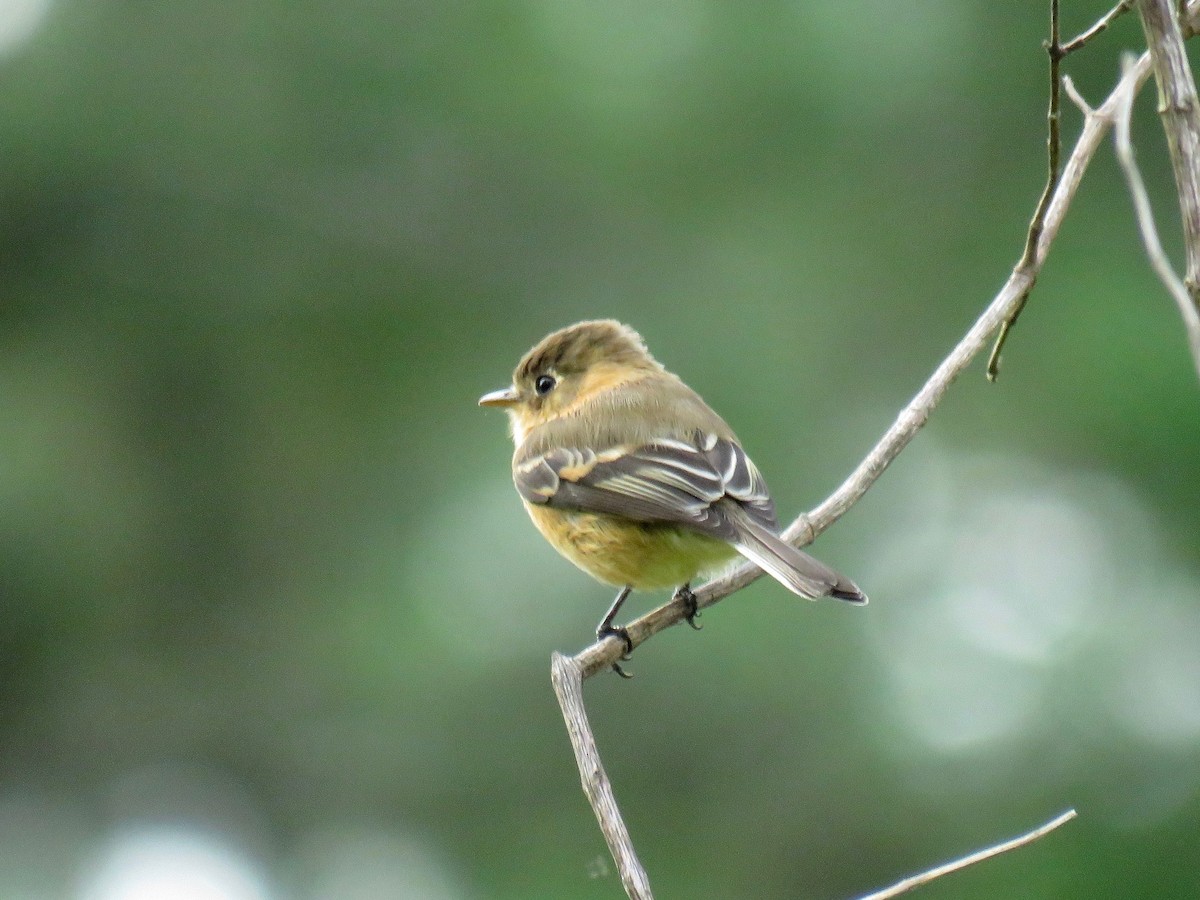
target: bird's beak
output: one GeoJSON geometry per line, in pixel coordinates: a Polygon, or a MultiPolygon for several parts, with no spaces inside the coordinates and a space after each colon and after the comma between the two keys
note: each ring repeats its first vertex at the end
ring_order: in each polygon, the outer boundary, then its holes
{"type": "Polygon", "coordinates": [[[518,401],[519,398],[515,387],[509,387],[485,394],[479,399],[478,404],[485,407],[495,407],[506,408],[514,406],[518,401]]]}

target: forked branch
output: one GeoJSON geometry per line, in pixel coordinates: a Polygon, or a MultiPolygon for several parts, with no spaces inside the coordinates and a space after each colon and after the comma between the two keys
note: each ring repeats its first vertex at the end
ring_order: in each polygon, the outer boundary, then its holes
{"type": "MultiPolygon", "coordinates": [[[[785,538],[798,546],[806,546],[841,517],[865,493],[920,430],[956,378],[985,347],[999,328],[1030,292],[1089,164],[1111,126],[1124,89],[1136,91],[1144,84],[1151,71],[1149,53],[1144,53],[1123,77],[1109,98],[1086,121],[1047,205],[1041,234],[1035,246],[1031,265],[1019,263],[984,312],[899,415],[880,440],[838,489],[813,510],[796,518],[784,531],[785,538]]],[[[757,579],[763,572],[753,564],[743,563],[695,591],[698,609],[709,608],[757,579]]],[[[626,624],[634,648],[655,634],[684,620],[682,604],[669,602],[626,624]]],[[[591,644],[575,655],[584,679],[606,669],[619,660],[625,647],[616,637],[591,644]]],[[[1193,7],[1200,9],[1200,0],[1193,0],[1193,7]]]]}
{"type": "MultiPolygon", "coordinates": [[[[1033,268],[1036,264],[1035,257],[1045,224],[1045,219],[1050,201],[1057,189],[1060,176],[1061,132],[1061,61],[1086,45],[1132,7],[1134,0],[1122,0],[1091,27],[1065,44],[1060,40],[1060,0],[1050,0],[1050,38],[1045,44],[1048,60],[1049,99],[1047,117],[1047,179],[1027,230],[1025,246],[1018,268],[1033,268]]],[[[987,363],[986,373],[989,380],[993,381],[998,377],[1001,354],[1009,333],[1023,310],[1029,295],[1028,290],[1002,322],[987,363]]]]}
{"type": "MultiPolygon", "coordinates": [[[[1148,258],[1155,273],[1177,305],[1182,316],[1194,365],[1200,378],[1200,311],[1187,287],[1174,270],[1161,243],[1155,222],[1150,200],[1138,166],[1130,134],[1133,100],[1133,92],[1124,93],[1116,111],[1115,130],[1116,151],[1131,194],[1138,226],[1148,258]]],[[[1086,106],[1068,82],[1068,87],[1075,102],[1086,106]]]]}
{"type": "MultiPolygon", "coordinates": [[[[900,414],[873,449],[836,491],[817,507],[793,521],[783,535],[797,546],[808,545],[858,501],[920,430],[956,378],[984,348],[1005,323],[1010,323],[1029,295],[1086,170],[1105,135],[1129,105],[1152,71],[1149,50],[1126,68],[1116,88],[1098,109],[1087,108],[1067,80],[1067,89],[1086,112],[1082,131],[1061,173],[1057,173],[1058,153],[1052,148],[1047,189],[1030,224],[1025,253],[983,313],[900,414]]],[[[600,824],[629,897],[639,900],[652,899],[648,878],[637,857],[595,744],[582,699],[582,681],[616,663],[625,648],[620,640],[609,638],[592,644],[572,657],[553,654],[552,677],[587,797],[600,824]]],[[[1031,842],[1075,816],[1072,810],[1028,834],[905,880],[863,900],[881,900],[895,896],[962,867],[1031,842]]],[[[1133,0],[1124,0],[1091,28],[1065,45],[1058,44],[1057,2],[1054,6],[1052,52],[1053,90],[1051,142],[1057,139],[1058,60],[1104,30],[1112,20],[1132,6],[1133,0]]],[[[695,591],[697,609],[708,608],[757,579],[763,573],[752,564],[744,563],[695,591]]],[[[684,618],[683,605],[672,601],[627,624],[626,628],[634,648],[684,618]]],[[[1195,308],[1200,258],[1200,196],[1196,197],[1196,232],[1189,231],[1187,290],[1195,308]]],[[[1186,5],[1187,31],[1200,8],[1200,0],[1192,0],[1186,5]]],[[[1155,4],[1171,7],[1170,0],[1137,0],[1141,12],[1155,4]]],[[[1189,322],[1194,354],[1200,339],[1189,322]]],[[[1200,136],[1196,143],[1194,160],[1200,160],[1200,136]]],[[[1178,61],[1161,64],[1156,57],[1156,67],[1177,66],[1178,61]]],[[[1193,182],[1200,182],[1200,168],[1195,168],[1193,182]]]]}
{"type": "Polygon", "coordinates": [[[1180,205],[1186,263],[1185,284],[1192,306],[1200,311],[1200,99],[1184,45],[1184,32],[1193,33],[1196,4],[1188,4],[1183,21],[1177,13],[1175,0],[1138,0],[1138,10],[1146,36],[1158,91],[1158,108],[1165,132],[1180,205]]]}

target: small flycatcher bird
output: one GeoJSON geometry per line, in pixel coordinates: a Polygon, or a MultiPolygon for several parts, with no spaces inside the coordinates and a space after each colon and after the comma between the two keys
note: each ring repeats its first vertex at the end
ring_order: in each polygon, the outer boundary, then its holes
{"type": "Polygon", "coordinates": [[[616,635],[633,649],[627,630],[612,623],[631,590],[674,587],[690,624],[695,628],[696,600],[689,587],[694,578],[724,565],[740,553],[797,595],[814,600],[827,595],[862,605],[868,599],[852,581],[781,539],[772,499],[763,478],[728,425],[696,393],[652,357],[636,331],[614,320],[583,321],[549,334],[523,357],[513,373],[513,386],[481,396],[479,405],[507,409],[516,449],[511,466],[515,485],[535,526],[559,553],[599,581],[621,588],[597,629],[597,639],[616,635]]]}

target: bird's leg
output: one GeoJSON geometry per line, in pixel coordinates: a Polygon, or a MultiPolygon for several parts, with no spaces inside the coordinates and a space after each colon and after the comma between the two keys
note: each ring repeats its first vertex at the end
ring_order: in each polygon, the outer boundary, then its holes
{"type": "MultiPolygon", "coordinates": [[[[603,640],[608,637],[613,636],[620,638],[624,642],[625,650],[621,658],[624,660],[628,659],[633,647],[632,641],[626,628],[622,626],[616,626],[612,624],[615,617],[632,590],[631,586],[627,586],[620,591],[596,629],[597,640],[603,640]]],[[[623,678],[633,677],[621,668],[619,664],[614,662],[612,666],[613,670],[623,678]]]]}
{"type": "Polygon", "coordinates": [[[598,641],[611,636],[621,637],[626,646],[626,651],[623,658],[627,658],[627,654],[633,650],[632,642],[626,628],[612,624],[615,617],[632,590],[631,586],[627,586],[620,591],[597,627],[596,634],[598,641]]]}
{"type": "Polygon", "coordinates": [[[684,618],[693,629],[700,630],[704,627],[696,623],[695,619],[700,615],[698,610],[697,599],[690,587],[690,583],[685,583],[676,590],[673,599],[682,603],[684,618]]]}

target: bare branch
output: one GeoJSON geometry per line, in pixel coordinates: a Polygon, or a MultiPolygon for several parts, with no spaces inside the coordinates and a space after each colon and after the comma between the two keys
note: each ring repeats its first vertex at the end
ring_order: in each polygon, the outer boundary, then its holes
{"type": "Polygon", "coordinates": [[[859,900],[887,900],[926,884],[938,878],[1014,849],[1024,846],[1040,838],[1074,818],[1078,815],[1074,809],[1070,809],[1048,822],[1031,831],[1010,840],[976,852],[967,856],[903,880],[883,890],[864,896],[859,900]]]}
{"type": "MultiPolygon", "coordinates": [[[[785,538],[799,546],[807,545],[842,516],[863,495],[920,430],[955,379],[987,344],[992,336],[1032,288],[1089,163],[1113,121],[1114,112],[1123,86],[1136,91],[1150,75],[1150,56],[1144,53],[1093,117],[1086,118],[1081,135],[1063,169],[1046,211],[1044,226],[1030,267],[1018,264],[986,310],[936,370],[858,467],[834,493],[809,513],[800,515],[784,532],[785,538]]],[[[750,563],[743,563],[695,591],[698,609],[708,608],[760,577],[762,571],[750,563]]],[[[634,648],[657,633],[683,620],[683,605],[671,601],[626,624],[634,648]]],[[[624,646],[619,639],[605,638],[575,654],[584,679],[608,668],[622,656],[624,646]]],[[[1200,0],[1194,0],[1193,5],[1200,8],[1200,0]]]]}
{"type": "Polygon", "coordinates": [[[1134,0],[1122,0],[1093,25],[1075,38],[1062,45],[1062,52],[1064,56],[1068,55],[1080,49],[1098,35],[1104,31],[1120,16],[1132,8],[1134,0]]]}
{"type": "MultiPolygon", "coordinates": [[[[1159,110],[1166,135],[1179,198],[1184,234],[1186,266],[1185,283],[1193,305],[1200,310],[1200,100],[1184,46],[1183,32],[1173,0],[1138,0],[1138,10],[1143,26],[1158,88],[1159,110]]],[[[1195,4],[1189,4],[1187,12],[1189,16],[1195,13],[1195,4]]]]}
{"type": "MultiPolygon", "coordinates": [[[[1061,147],[1060,115],[1061,91],[1060,66],[1065,54],[1060,43],[1060,27],[1059,0],[1051,0],[1051,36],[1046,45],[1049,61],[1049,92],[1047,149],[1048,167],[1047,179],[1027,230],[1025,246],[1017,269],[1032,269],[1045,224],[1045,216],[1052,196],[1058,185],[1061,147]]],[[[1011,329],[1015,324],[1027,301],[1030,292],[1026,290],[1002,323],[987,363],[986,374],[989,380],[994,381],[998,375],[1001,353],[1011,329]]]]}
{"type": "MultiPolygon", "coordinates": [[[[800,515],[784,532],[785,539],[803,547],[840,518],[868,490],[926,422],[951,384],[1027,299],[1089,163],[1122,106],[1130,102],[1152,71],[1149,51],[1125,70],[1117,87],[1100,107],[1092,111],[1067,80],[1066,91],[1085,113],[1084,127],[1065,166],[1034,217],[1041,223],[1028,251],[977,321],[899,415],[870,453],[833,494],[809,513],[800,515]]],[[[594,643],[571,658],[555,653],[552,662],[552,678],[576,757],[583,787],[604,833],[629,897],[651,898],[648,878],[636,855],[599,756],[582,701],[582,680],[610,667],[625,650],[620,640],[607,639],[594,643]]],[[[883,900],[978,861],[1029,843],[1075,816],[1072,810],[1031,833],[906,880],[865,900],[883,900]]],[[[762,573],[755,565],[743,563],[695,592],[697,609],[706,609],[757,579],[762,573]]],[[[683,605],[672,601],[627,624],[631,644],[636,647],[655,634],[684,620],[683,605]]],[[[1080,38],[1090,39],[1123,11],[1123,2],[1080,38]]],[[[1192,0],[1185,9],[1190,18],[1200,10],[1200,0],[1192,0]]],[[[1200,249],[1189,245],[1189,258],[1200,249]]],[[[1055,15],[1054,41],[1057,45],[1057,19],[1055,15]]],[[[1052,173],[1058,159],[1051,157],[1052,173]]]]}
{"type": "MultiPolygon", "coordinates": [[[[1046,211],[1058,180],[1061,148],[1060,109],[1060,65],[1065,53],[1060,43],[1060,21],[1058,0],[1051,0],[1051,37],[1045,45],[1049,60],[1049,104],[1047,114],[1048,133],[1047,144],[1048,173],[1047,180],[1030,223],[1020,266],[1031,267],[1043,229],[1046,211]]],[[[1017,312],[1006,322],[1001,334],[1015,322],[1017,312]]],[[[998,358],[999,347],[1002,343],[1002,337],[997,340],[997,349],[993,354],[993,358],[998,358]]],[[[995,360],[989,360],[990,371],[995,360]]]]}
{"type": "MultiPolygon", "coordinates": [[[[1018,265],[988,307],[846,481],[818,507],[798,517],[784,532],[785,538],[802,547],[839,519],[865,493],[920,430],[955,379],[987,344],[990,338],[1032,288],[1087,167],[1112,123],[1123,89],[1135,94],[1150,74],[1149,54],[1144,54],[1123,76],[1113,94],[1086,121],[1045,212],[1045,225],[1030,266],[1018,265]]],[[[647,875],[637,858],[598,753],[582,701],[582,681],[616,663],[625,649],[619,640],[606,637],[571,657],[553,654],[552,678],[574,750],[584,790],[603,831],[629,897],[650,897],[647,875]]],[[[762,573],[755,565],[744,563],[695,591],[698,609],[708,608],[758,578],[762,573]]],[[[626,625],[633,646],[638,646],[657,633],[682,621],[684,609],[672,600],[626,625]]]]}
{"type": "MultiPolygon", "coordinates": [[[[1163,248],[1156,227],[1149,197],[1135,158],[1130,131],[1134,94],[1133,90],[1121,90],[1115,116],[1115,141],[1117,155],[1125,175],[1132,197],[1140,233],[1153,269],[1176,303],[1183,318],[1194,363],[1200,377],[1200,313],[1185,285],[1175,272],[1163,248]]],[[[1126,70],[1133,62],[1127,56],[1125,62],[1126,70]]]]}
{"type": "Polygon", "coordinates": [[[637,856],[627,829],[620,814],[611,786],[598,753],[583,701],[581,671],[575,659],[554,652],[552,659],[552,683],[562,711],[574,752],[584,791],[592,807],[620,875],[627,894],[632,900],[653,900],[648,877],[637,856]]]}
{"type": "MultiPolygon", "coordinates": [[[[1045,44],[1049,59],[1049,96],[1047,149],[1048,159],[1048,178],[1028,228],[1024,252],[1019,266],[1030,267],[1033,263],[1033,254],[1041,237],[1047,205],[1056,188],[1059,175],[1058,167],[1061,143],[1060,124],[1060,87],[1062,83],[1059,70],[1062,59],[1080,49],[1105,30],[1120,16],[1132,8],[1134,0],[1122,0],[1091,27],[1065,44],[1060,43],[1059,0],[1051,0],[1051,37],[1045,44]]],[[[986,373],[989,380],[994,381],[998,377],[1001,353],[1010,332],[1024,308],[1028,298],[1028,291],[1004,321],[997,336],[987,363],[986,373]]]]}
{"type": "Polygon", "coordinates": [[[1092,108],[1077,90],[1069,74],[1063,78],[1064,89],[1068,96],[1081,112],[1086,119],[1094,115],[1095,111],[1092,108]]]}

